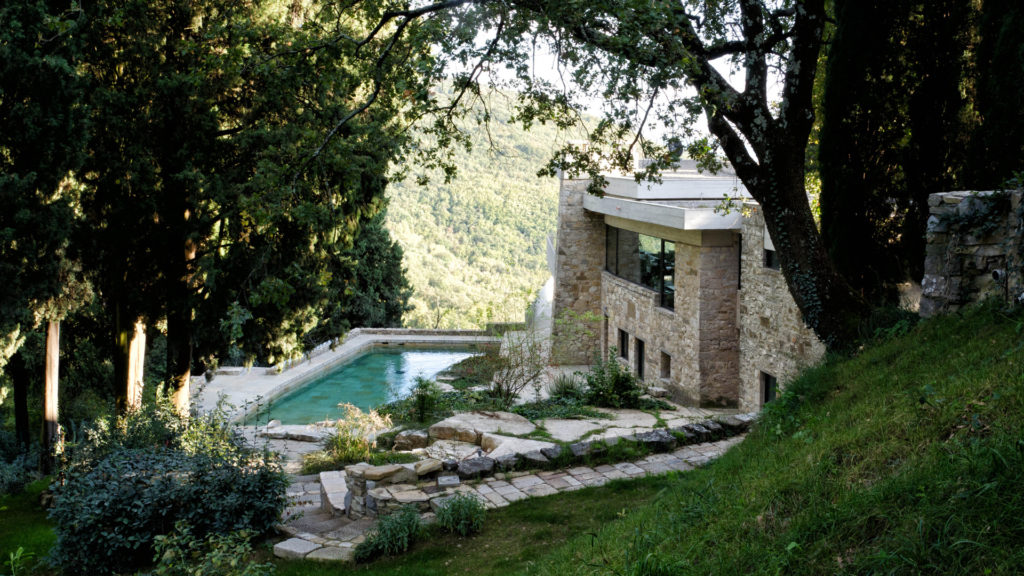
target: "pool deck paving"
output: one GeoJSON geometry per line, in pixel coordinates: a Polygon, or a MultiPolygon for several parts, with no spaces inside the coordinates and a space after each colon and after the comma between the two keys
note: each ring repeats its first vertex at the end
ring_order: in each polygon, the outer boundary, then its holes
{"type": "MultiPolygon", "coordinates": [[[[441,496],[462,493],[476,497],[489,509],[505,507],[517,501],[548,496],[592,486],[600,486],[612,480],[636,478],[673,472],[687,472],[710,462],[743,440],[745,434],[716,441],[688,445],[671,452],[650,455],[632,462],[623,462],[590,467],[581,465],[557,470],[497,473],[478,480],[459,480],[457,476],[444,475],[416,486],[398,485],[389,488],[391,495],[408,494],[408,499],[431,490],[431,505],[441,496]]],[[[350,519],[338,506],[344,499],[345,471],[333,471],[317,475],[293,476],[288,492],[289,503],[278,530],[285,538],[274,546],[274,555],[284,558],[331,562],[352,562],[355,548],[376,525],[376,521],[368,517],[350,519]]],[[[420,518],[426,523],[434,522],[434,512],[424,512],[420,518]]]]}

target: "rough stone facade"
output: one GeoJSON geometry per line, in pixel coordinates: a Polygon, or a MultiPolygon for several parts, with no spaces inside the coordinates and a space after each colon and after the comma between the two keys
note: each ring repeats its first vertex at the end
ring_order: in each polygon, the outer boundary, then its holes
{"type": "Polygon", "coordinates": [[[605,341],[608,345],[619,347],[619,329],[628,333],[628,364],[635,373],[639,361],[644,363],[644,379],[646,383],[665,388],[675,401],[694,406],[736,406],[738,401],[738,335],[735,324],[737,300],[738,255],[736,235],[726,230],[691,234],[700,244],[675,241],[675,285],[674,310],[661,307],[658,293],[606,272],[602,276],[602,310],[607,319],[605,341]],[[644,342],[644,359],[637,358],[637,338],[644,342]],[[668,374],[663,376],[663,362],[667,364],[668,374]]]}
{"type": "MultiPolygon", "coordinates": [[[[561,189],[553,313],[556,319],[568,312],[603,317],[603,326],[593,328],[594,337],[588,339],[556,322],[553,330],[556,364],[589,364],[598,345],[603,353],[613,346],[620,350],[620,331],[625,331],[627,354],[619,358],[636,373],[641,361],[645,383],[667,390],[673,400],[691,406],[739,407],[744,410],[759,410],[763,403],[764,375],[774,378],[779,390],[803,367],[819,361],[826,349],[804,323],[780,271],[764,267],[765,226],[757,203],[748,202],[745,218],[728,227],[674,227],[625,216],[592,212],[583,207],[586,182],[565,180],[561,189]],[[606,224],[675,243],[675,283],[674,310],[662,307],[656,292],[604,270],[606,224]],[[643,341],[644,357],[638,359],[638,339],[643,341]]],[[[618,262],[620,275],[637,276],[628,268],[629,262],[618,262]]]]}
{"type": "Polygon", "coordinates": [[[765,228],[763,216],[757,204],[747,203],[747,215],[743,220],[741,284],[739,292],[739,352],[740,406],[741,410],[759,410],[763,403],[763,374],[775,377],[780,389],[804,367],[820,360],[825,352],[825,347],[804,323],[781,272],[764,266],[765,228]]]}
{"type": "Polygon", "coordinates": [[[928,221],[925,272],[922,283],[920,314],[925,317],[955,311],[965,305],[991,296],[1009,302],[1024,299],[1024,208],[1021,190],[1009,192],[948,192],[929,195],[930,217],[928,221]]]}
{"type": "Polygon", "coordinates": [[[592,335],[600,334],[599,322],[581,324],[569,317],[581,318],[586,314],[597,315],[601,308],[601,277],[604,266],[604,218],[600,215],[591,213],[583,209],[583,199],[586,194],[587,181],[575,180],[562,180],[559,197],[555,285],[553,304],[552,349],[553,360],[560,364],[588,364],[593,362],[595,346],[592,335]],[[592,336],[588,338],[580,336],[588,333],[592,336]]]}

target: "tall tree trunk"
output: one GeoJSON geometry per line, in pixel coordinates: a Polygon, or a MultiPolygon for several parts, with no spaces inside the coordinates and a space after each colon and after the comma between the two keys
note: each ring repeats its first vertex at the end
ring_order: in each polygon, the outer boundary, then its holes
{"type": "MultiPolygon", "coordinates": [[[[868,310],[868,305],[838,272],[829,256],[816,225],[808,203],[804,181],[803,144],[789,148],[789,154],[799,154],[798,158],[778,158],[765,164],[766,180],[762,188],[750,191],[762,205],[767,229],[775,246],[787,285],[806,323],[830,349],[841,349],[857,341],[861,321],[868,310]]],[[[780,145],[776,152],[786,153],[785,147],[780,145]]]]}
{"type": "Polygon", "coordinates": [[[129,312],[122,303],[118,302],[115,306],[115,352],[113,360],[114,368],[114,380],[116,404],[119,412],[123,412],[141,407],[141,392],[145,351],[145,322],[136,314],[129,312]]]}
{"type": "Polygon", "coordinates": [[[28,409],[28,390],[31,377],[25,363],[23,354],[20,350],[12,356],[7,366],[7,372],[11,379],[13,385],[16,441],[23,450],[28,450],[30,439],[28,409]]]}
{"type": "Polygon", "coordinates": [[[127,387],[126,392],[127,406],[131,409],[141,409],[142,401],[144,370],[146,346],[146,323],[141,319],[137,319],[134,324],[131,340],[129,344],[129,353],[127,365],[127,387]]]}
{"type": "Polygon", "coordinates": [[[40,470],[45,474],[51,473],[53,465],[53,454],[59,454],[62,448],[59,444],[59,412],[58,408],[59,380],[59,355],[60,321],[49,321],[47,327],[44,382],[44,409],[41,438],[40,470]]]}
{"type": "MultiPolygon", "coordinates": [[[[197,249],[195,242],[186,235],[182,251],[171,251],[175,268],[173,273],[169,275],[167,323],[167,371],[174,405],[180,414],[187,415],[190,407],[190,388],[193,347],[193,318],[192,295],[193,270],[197,249]]],[[[190,209],[184,209],[183,228],[187,230],[191,216],[190,209]]]]}

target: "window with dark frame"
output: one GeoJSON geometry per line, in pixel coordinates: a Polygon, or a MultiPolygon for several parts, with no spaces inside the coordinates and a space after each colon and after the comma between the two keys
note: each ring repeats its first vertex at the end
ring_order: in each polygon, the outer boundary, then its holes
{"type": "Polygon", "coordinates": [[[671,356],[665,352],[661,352],[660,361],[660,378],[666,380],[671,378],[671,356]]]}
{"type": "Polygon", "coordinates": [[[762,397],[762,404],[766,404],[775,400],[777,396],[777,380],[775,376],[761,371],[762,397]]]}
{"type": "Polygon", "coordinates": [[[737,247],[738,251],[737,266],[737,290],[742,289],[742,272],[743,250],[743,238],[742,234],[737,234],[737,247]]]}
{"type": "Polygon", "coordinates": [[[645,344],[643,340],[635,337],[635,370],[637,378],[642,381],[645,375],[645,344]]]}
{"type": "Polygon", "coordinates": [[[619,340],[619,356],[623,359],[629,361],[629,334],[624,330],[620,329],[618,330],[619,340]]]}
{"type": "Polygon", "coordinates": [[[606,225],[605,250],[605,270],[614,275],[652,290],[658,294],[658,306],[674,310],[674,299],[675,243],[635,232],[606,225]]]}

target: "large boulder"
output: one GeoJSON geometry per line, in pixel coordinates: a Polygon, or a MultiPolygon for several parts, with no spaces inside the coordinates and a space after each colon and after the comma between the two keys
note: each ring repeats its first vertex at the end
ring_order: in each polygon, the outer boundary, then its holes
{"type": "Polygon", "coordinates": [[[428,431],[430,438],[441,440],[454,440],[479,444],[482,433],[502,433],[516,435],[529,434],[535,430],[535,425],[520,415],[498,411],[494,412],[476,411],[455,415],[431,426],[428,431]]]}
{"type": "Polygon", "coordinates": [[[408,451],[419,448],[424,448],[428,445],[429,441],[428,433],[423,430],[407,430],[401,432],[395,436],[394,443],[394,449],[398,451],[408,451]]]}
{"type": "Polygon", "coordinates": [[[457,472],[460,478],[467,479],[479,478],[491,474],[495,467],[495,462],[492,458],[486,457],[479,457],[460,461],[457,472]]]}

